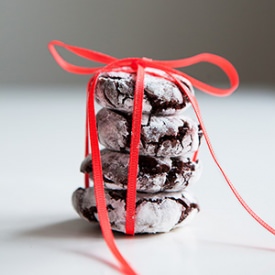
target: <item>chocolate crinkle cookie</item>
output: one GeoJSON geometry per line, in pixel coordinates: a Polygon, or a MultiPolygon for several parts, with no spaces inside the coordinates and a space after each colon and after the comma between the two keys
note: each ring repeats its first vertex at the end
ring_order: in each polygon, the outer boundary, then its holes
{"type": "MultiPolygon", "coordinates": [[[[201,133],[197,124],[191,118],[180,116],[153,116],[143,115],[141,125],[140,148],[140,155],[161,156],[178,156],[196,151],[199,146],[199,141],[201,133]]],[[[101,144],[108,148],[117,151],[128,152],[130,151],[132,115],[131,115],[103,108],[97,113],[97,123],[99,139],[101,144]]]]}
{"type": "MultiPolygon", "coordinates": [[[[182,190],[189,186],[194,182],[198,180],[201,171],[199,161],[194,162],[189,159],[191,158],[183,157],[156,157],[140,155],[139,160],[137,180],[137,191],[140,192],[154,193],[162,191],[173,192],[182,190]]],[[[102,166],[105,188],[115,190],[127,189],[128,174],[129,154],[105,149],[101,151],[101,156],[102,166]]],[[[91,156],[89,155],[84,160],[81,165],[81,172],[89,174],[91,181],[93,178],[91,156]]]]}
{"type": "MultiPolygon", "coordinates": [[[[169,115],[186,109],[190,104],[188,97],[172,82],[165,78],[145,73],[144,86],[143,112],[149,114],[169,115]]],[[[121,72],[110,72],[108,73],[100,74],[96,88],[95,95],[97,101],[101,106],[125,112],[132,113],[133,109],[133,104],[135,84],[135,75],[133,74],[121,72]]],[[[187,90],[193,94],[193,90],[191,85],[187,79],[180,77],[181,80],[187,90]]]]}
{"type": "MultiPolygon", "coordinates": [[[[167,232],[179,225],[188,218],[199,211],[199,207],[196,201],[186,191],[190,185],[198,180],[201,170],[200,162],[195,157],[200,144],[202,133],[199,125],[187,116],[182,116],[183,112],[190,104],[187,93],[193,94],[193,89],[190,83],[186,79],[179,77],[184,87],[182,92],[176,84],[169,80],[169,76],[152,70],[150,74],[146,67],[144,83],[144,91],[138,165],[136,181],[137,192],[136,196],[135,227],[135,233],[148,233],[167,232]]],[[[128,182],[128,174],[132,128],[133,103],[135,90],[135,74],[121,72],[108,72],[100,75],[96,84],[95,94],[96,100],[103,108],[97,114],[96,118],[99,142],[106,148],[100,151],[105,192],[107,202],[106,207],[109,214],[110,223],[113,230],[125,233],[125,211],[128,182]]],[[[88,221],[98,221],[97,208],[94,193],[94,187],[78,188],[73,195],[73,205],[80,216],[88,221]]],[[[93,181],[92,157],[88,155],[81,164],[81,172],[88,174],[91,184],[93,181]]]]}
{"type": "MultiPolygon", "coordinates": [[[[167,232],[187,221],[191,216],[199,211],[198,203],[187,193],[183,191],[184,192],[166,193],[164,192],[151,194],[137,193],[136,202],[135,233],[154,233],[167,232]]],[[[125,226],[126,192],[123,190],[105,190],[106,201],[110,223],[113,230],[125,233],[125,226]]],[[[87,221],[98,221],[98,217],[94,192],[94,187],[84,189],[80,188],[75,191],[72,198],[74,207],[79,215],[87,221]]]]}

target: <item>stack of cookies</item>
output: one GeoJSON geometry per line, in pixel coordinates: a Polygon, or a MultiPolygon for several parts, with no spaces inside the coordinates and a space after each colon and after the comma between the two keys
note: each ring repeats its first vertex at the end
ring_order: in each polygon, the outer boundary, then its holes
{"type": "MultiPolygon", "coordinates": [[[[188,98],[183,94],[175,84],[167,79],[146,72],[144,82],[143,117],[142,116],[137,185],[135,228],[135,233],[149,233],[166,232],[181,224],[186,218],[199,211],[198,205],[192,196],[186,191],[186,187],[197,180],[200,174],[200,165],[198,161],[192,161],[192,156],[199,146],[201,134],[199,126],[191,119],[182,115],[183,111],[190,105],[188,98]]],[[[100,143],[105,147],[101,152],[102,166],[109,219],[113,230],[125,233],[126,200],[131,134],[131,129],[135,82],[135,74],[121,72],[102,73],[98,80],[95,93],[97,102],[103,107],[97,114],[97,124],[100,143]]],[[[98,221],[96,205],[93,186],[85,189],[79,188],[73,193],[73,205],[80,216],[89,221],[98,221]]],[[[88,173],[92,182],[93,174],[91,162],[91,156],[87,156],[81,164],[81,172],[88,173]]],[[[192,86],[185,78],[180,79],[189,91],[193,93],[192,86]]]]}

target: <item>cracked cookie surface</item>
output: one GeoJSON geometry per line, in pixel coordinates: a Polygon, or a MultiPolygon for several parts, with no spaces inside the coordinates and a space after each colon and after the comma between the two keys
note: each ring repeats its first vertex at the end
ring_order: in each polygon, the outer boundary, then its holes
{"type": "MultiPolygon", "coordinates": [[[[137,192],[143,192],[154,193],[162,191],[171,192],[180,191],[191,185],[192,183],[197,181],[201,172],[201,168],[199,162],[192,162],[189,158],[183,157],[165,157],[139,156],[138,172],[137,177],[137,192]]],[[[129,154],[112,151],[105,149],[101,151],[102,168],[104,180],[105,188],[118,190],[127,189],[128,176],[129,154]]],[[[88,173],[91,181],[93,177],[91,158],[89,154],[83,161],[81,165],[81,172],[88,173]]]]}
{"type": "MultiPolygon", "coordinates": [[[[163,115],[169,115],[185,109],[190,106],[188,97],[172,82],[164,78],[147,74],[145,74],[144,83],[143,113],[163,115]]],[[[101,106],[120,111],[131,113],[133,110],[133,105],[135,82],[135,75],[133,74],[121,72],[108,72],[100,75],[96,86],[95,95],[96,100],[101,106]]],[[[187,79],[180,78],[186,90],[187,90],[193,94],[194,93],[191,85],[187,79]]]]}
{"type": "MultiPolygon", "coordinates": [[[[167,232],[186,221],[194,214],[199,211],[199,206],[189,193],[185,192],[166,193],[164,192],[153,194],[137,193],[136,202],[135,233],[150,233],[167,232]]],[[[106,203],[111,226],[113,230],[125,233],[125,223],[126,191],[122,190],[105,190],[106,203]]],[[[80,216],[88,221],[98,221],[98,220],[94,191],[95,188],[91,187],[86,189],[78,188],[73,194],[72,200],[74,207],[80,216]]]]}
{"type": "MultiPolygon", "coordinates": [[[[158,156],[178,156],[194,152],[198,149],[201,133],[197,124],[189,118],[181,116],[153,116],[143,115],[141,125],[140,148],[139,154],[143,155],[158,156]]],[[[102,145],[109,149],[117,151],[126,152],[130,152],[131,128],[132,115],[103,108],[97,113],[97,123],[99,140],[102,145]]]]}

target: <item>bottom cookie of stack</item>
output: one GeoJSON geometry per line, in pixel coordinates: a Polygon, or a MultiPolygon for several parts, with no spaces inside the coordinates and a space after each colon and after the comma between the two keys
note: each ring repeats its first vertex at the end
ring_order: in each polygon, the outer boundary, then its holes
{"type": "MultiPolygon", "coordinates": [[[[199,207],[196,201],[190,194],[185,191],[181,191],[179,192],[162,192],[151,194],[138,192],[136,198],[135,233],[156,233],[167,232],[189,220],[193,215],[199,211],[199,207]]],[[[125,233],[126,199],[126,190],[111,190],[105,189],[106,205],[112,230],[125,233]]],[[[98,221],[96,203],[93,186],[85,189],[79,187],[73,194],[72,200],[74,208],[81,217],[88,221],[98,221]]]]}

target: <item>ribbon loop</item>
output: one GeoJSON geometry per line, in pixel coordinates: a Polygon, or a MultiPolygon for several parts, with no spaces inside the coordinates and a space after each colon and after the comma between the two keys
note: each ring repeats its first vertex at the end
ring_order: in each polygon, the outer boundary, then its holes
{"type": "Polygon", "coordinates": [[[223,57],[209,53],[203,53],[187,58],[175,60],[154,60],[146,57],[140,58],[129,58],[119,59],[96,51],[83,48],[66,44],[60,41],[54,40],[49,43],[48,48],[54,58],[61,68],[71,73],[78,74],[93,74],[98,71],[106,69],[118,69],[127,66],[131,67],[136,73],[137,67],[137,63],[144,67],[150,67],[176,74],[183,76],[191,82],[193,86],[206,93],[216,96],[227,96],[234,92],[237,88],[239,83],[239,79],[237,71],[231,63],[223,57]],[[201,63],[204,62],[212,64],[220,68],[228,78],[230,83],[230,87],[226,89],[218,88],[207,84],[175,69],[180,67],[182,68],[201,63]],[[62,58],[55,48],[57,46],[61,47],[83,58],[108,65],[104,67],[98,67],[88,68],[74,65],[69,63],[62,58]]]}
{"type": "Polygon", "coordinates": [[[101,69],[100,67],[88,68],[73,65],[64,60],[59,54],[55,48],[55,46],[58,46],[67,50],[83,58],[96,62],[106,64],[108,64],[118,59],[111,56],[87,49],[70,45],[68,45],[60,41],[54,40],[55,41],[51,41],[48,45],[48,48],[54,58],[61,68],[71,73],[80,74],[92,74],[96,72],[97,70],[101,69]]]}
{"type": "Polygon", "coordinates": [[[176,74],[180,74],[182,76],[186,78],[191,82],[193,86],[206,93],[216,96],[227,96],[231,94],[238,88],[239,82],[239,77],[237,72],[233,65],[229,61],[222,57],[214,54],[208,53],[203,53],[187,58],[176,60],[154,60],[153,63],[157,64],[158,68],[162,68],[162,70],[166,70],[167,67],[172,68],[182,68],[190,66],[201,63],[208,63],[216,66],[222,70],[228,78],[231,87],[224,89],[215,87],[203,82],[188,75],[182,72],[176,70],[172,71],[176,74]]]}

